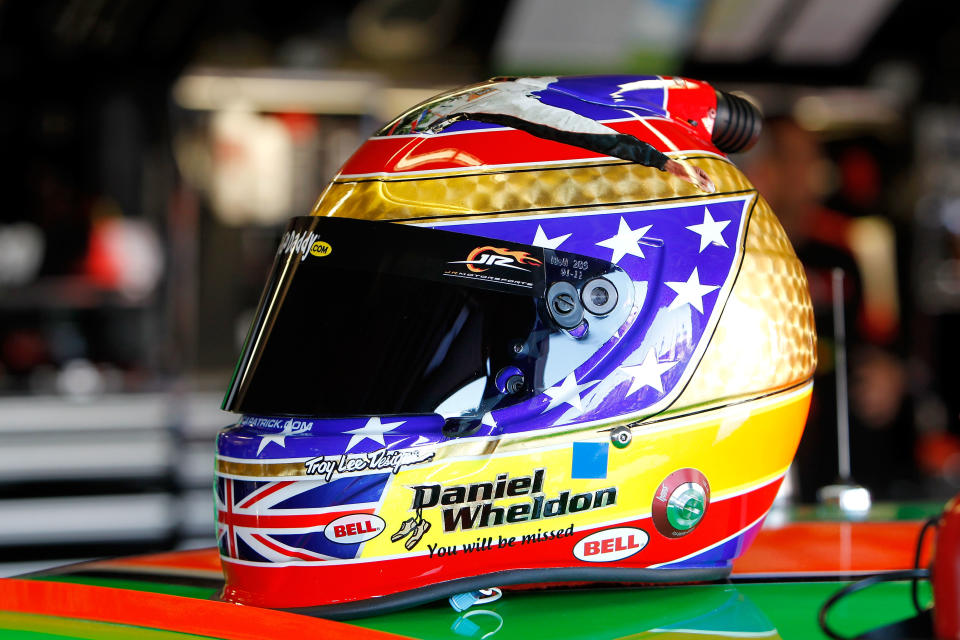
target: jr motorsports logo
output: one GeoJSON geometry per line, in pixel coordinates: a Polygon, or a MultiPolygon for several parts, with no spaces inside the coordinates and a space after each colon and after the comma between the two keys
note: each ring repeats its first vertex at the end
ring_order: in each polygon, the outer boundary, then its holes
{"type": "Polygon", "coordinates": [[[476,247],[470,251],[465,260],[449,261],[443,275],[453,277],[484,281],[514,287],[529,289],[533,287],[533,275],[531,267],[543,266],[542,260],[532,257],[528,252],[487,245],[476,247]]]}
{"type": "Polygon", "coordinates": [[[502,267],[524,271],[530,270],[520,265],[542,266],[542,262],[530,256],[527,252],[489,246],[475,247],[468,255],[466,260],[449,262],[449,264],[465,264],[468,270],[474,273],[484,273],[491,267],[502,267]]]}

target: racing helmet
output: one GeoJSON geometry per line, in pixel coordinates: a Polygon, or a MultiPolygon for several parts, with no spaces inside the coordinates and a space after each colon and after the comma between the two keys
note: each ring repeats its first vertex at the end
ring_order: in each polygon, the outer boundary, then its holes
{"type": "Polygon", "coordinates": [[[499,78],[439,95],[397,117],[362,144],[322,193],[310,215],[292,219],[284,234],[222,407],[241,416],[218,435],[215,494],[226,601],[341,618],[380,612],[490,587],[589,581],[659,583],[722,579],[758,531],[795,453],[806,418],[815,363],[814,325],[804,271],[767,203],[725,154],[748,147],[759,136],[760,116],[748,102],[698,81],[660,76],[588,76],[578,77],[499,78]]]}

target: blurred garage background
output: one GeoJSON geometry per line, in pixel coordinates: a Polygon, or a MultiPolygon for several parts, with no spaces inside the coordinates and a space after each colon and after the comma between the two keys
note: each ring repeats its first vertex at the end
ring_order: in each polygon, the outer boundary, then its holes
{"type": "Polygon", "coordinates": [[[652,73],[700,78],[753,99],[769,118],[768,134],[753,152],[736,158],[781,216],[807,265],[817,309],[821,349],[815,405],[793,477],[796,501],[809,501],[836,476],[833,358],[828,270],[843,267],[853,284],[848,316],[853,475],[880,500],[943,499],[960,490],[960,390],[956,366],[960,347],[960,3],[895,0],[655,0],[355,0],[342,2],[146,0],[0,0],[0,195],[0,575],[10,575],[76,559],[215,544],[211,492],[214,434],[233,419],[218,406],[283,226],[289,216],[304,214],[350,152],[385,120],[444,88],[506,74],[652,73]]]}

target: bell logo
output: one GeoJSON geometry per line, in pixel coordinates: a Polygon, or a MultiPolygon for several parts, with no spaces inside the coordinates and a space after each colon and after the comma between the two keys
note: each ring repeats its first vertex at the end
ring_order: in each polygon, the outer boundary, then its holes
{"type": "Polygon", "coordinates": [[[369,519],[365,519],[357,522],[334,526],[333,529],[335,538],[342,538],[348,536],[353,536],[376,532],[378,528],[375,528],[373,520],[369,519]]]}
{"type": "Polygon", "coordinates": [[[336,519],[326,525],[323,532],[325,537],[332,542],[340,544],[357,544],[374,538],[385,529],[385,520],[374,514],[353,513],[336,519]]]}
{"type": "Polygon", "coordinates": [[[628,558],[643,549],[649,541],[649,535],[641,529],[630,527],[617,527],[596,532],[585,537],[578,541],[574,547],[573,553],[576,558],[585,562],[611,562],[628,558]]]}

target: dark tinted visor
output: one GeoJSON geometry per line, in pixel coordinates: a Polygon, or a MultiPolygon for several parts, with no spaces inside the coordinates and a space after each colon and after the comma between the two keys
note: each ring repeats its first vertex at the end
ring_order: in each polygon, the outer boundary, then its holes
{"type": "Polygon", "coordinates": [[[292,220],[284,236],[224,402],[224,409],[248,414],[310,416],[352,416],[439,413],[449,416],[472,416],[531,397],[570,372],[621,324],[615,309],[630,305],[628,292],[617,292],[613,282],[620,278],[620,288],[632,288],[626,275],[612,264],[592,258],[464,234],[386,223],[337,218],[301,217],[292,220]],[[611,291],[595,291],[607,282],[611,291]],[[598,313],[584,311],[584,303],[598,313]],[[585,303],[578,295],[587,290],[585,303]]]}

